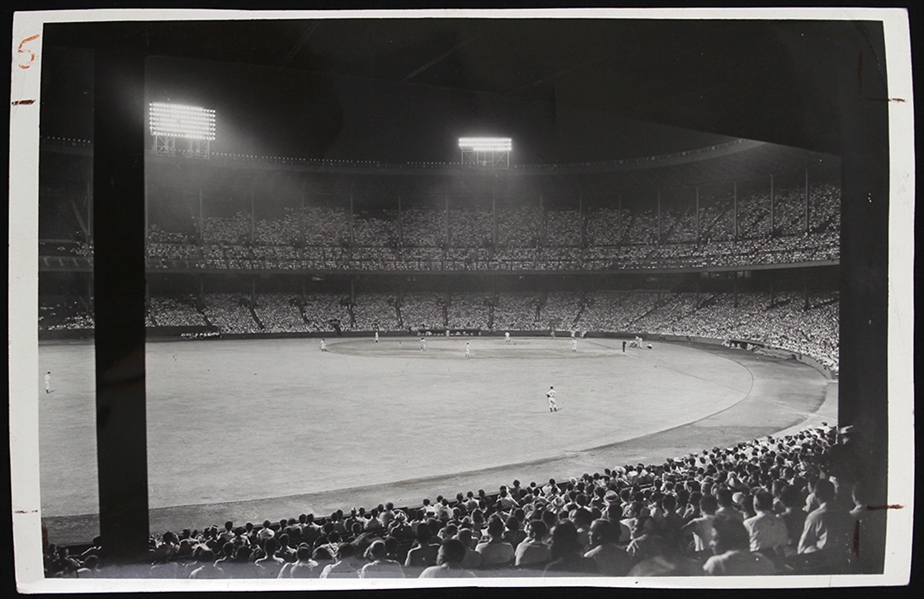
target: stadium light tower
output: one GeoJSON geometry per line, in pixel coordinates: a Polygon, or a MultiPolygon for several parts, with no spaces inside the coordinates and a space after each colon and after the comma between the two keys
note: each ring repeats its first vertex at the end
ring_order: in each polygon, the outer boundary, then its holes
{"type": "Polygon", "coordinates": [[[174,156],[178,153],[194,157],[209,158],[209,142],[215,139],[215,110],[192,106],[154,102],[149,105],[149,126],[153,139],[154,154],[174,156]],[[184,140],[178,151],[177,140],[184,140]]]}
{"type": "Polygon", "coordinates": [[[474,165],[505,168],[509,166],[509,158],[512,147],[512,138],[466,137],[458,140],[463,165],[474,165]]]}

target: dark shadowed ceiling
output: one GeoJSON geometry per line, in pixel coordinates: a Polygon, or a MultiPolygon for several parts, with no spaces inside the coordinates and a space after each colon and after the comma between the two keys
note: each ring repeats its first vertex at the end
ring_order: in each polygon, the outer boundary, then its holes
{"type": "MultiPolygon", "coordinates": [[[[844,133],[840,113],[849,103],[884,101],[884,63],[859,65],[855,48],[870,46],[881,56],[882,36],[880,26],[856,22],[567,19],[338,19],[120,24],[114,31],[132,43],[142,38],[149,57],[148,99],[200,100],[216,107],[229,124],[225,138],[255,153],[398,162],[455,159],[453,144],[456,136],[477,133],[513,136],[519,163],[546,163],[609,160],[682,151],[742,137],[838,154],[844,133]]],[[[93,44],[96,30],[74,25],[49,25],[44,39],[51,56],[58,48],[64,64],[93,44]]],[[[48,60],[46,84],[54,97],[76,94],[69,68],[56,77],[48,60]]],[[[47,134],[71,135],[81,119],[66,115],[44,119],[47,134]]]]}

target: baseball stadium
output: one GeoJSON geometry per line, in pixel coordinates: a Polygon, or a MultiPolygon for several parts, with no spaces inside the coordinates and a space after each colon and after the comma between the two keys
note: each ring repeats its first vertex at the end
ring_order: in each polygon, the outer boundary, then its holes
{"type": "Polygon", "coordinates": [[[838,65],[831,37],[853,43],[853,34],[828,23],[586,21],[400,20],[318,20],[143,23],[124,41],[100,47],[91,25],[48,27],[43,49],[39,182],[38,409],[42,531],[46,577],[108,577],[124,566],[135,576],[157,578],[379,578],[833,574],[881,572],[882,550],[857,552],[855,539],[881,544],[884,517],[859,509],[883,495],[881,475],[863,477],[882,452],[857,449],[875,444],[885,424],[860,397],[878,383],[852,349],[867,287],[854,285],[865,242],[856,231],[858,180],[882,166],[842,147],[822,114],[815,130],[796,114],[817,94],[837,100],[837,81],[807,84],[818,65],[776,64],[778,53],[805,42],[838,65]],[[730,56],[748,51],[755,71],[735,67],[730,56]],[[787,97],[787,84],[810,91],[787,97]]]}

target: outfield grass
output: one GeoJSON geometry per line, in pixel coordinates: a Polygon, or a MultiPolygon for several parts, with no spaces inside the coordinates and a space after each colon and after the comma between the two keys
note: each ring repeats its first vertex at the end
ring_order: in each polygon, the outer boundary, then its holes
{"type": "MultiPolygon", "coordinates": [[[[801,422],[824,402],[826,382],[808,367],[738,351],[659,343],[652,349],[621,351],[621,340],[584,339],[572,353],[569,339],[517,338],[507,345],[502,338],[428,338],[425,353],[415,337],[371,339],[327,339],[328,352],[320,352],[318,339],[230,340],[151,342],[146,349],[150,501],[151,509],[243,503],[309,495],[338,498],[340,508],[354,500],[360,488],[395,489],[379,501],[395,500],[402,482],[489,472],[527,464],[532,472],[602,447],[622,447],[624,451],[605,455],[635,460],[634,442],[656,458],[661,451],[698,450],[720,439],[778,430],[801,422]],[[554,384],[560,411],[549,413],[544,392],[554,384]],[[671,439],[650,443],[666,431],[679,431],[671,439]],[[471,358],[464,358],[464,341],[471,343],[471,358]],[[710,421],[718,424],[711,433],[705,427],[710,421]]],[[[39,394],[42,507],[44,517],[84,515],[97,510],[92,344],[41,344],[39,394]],[[53,393],[45,395],[40,378],[51,369],[53,393]]]]}

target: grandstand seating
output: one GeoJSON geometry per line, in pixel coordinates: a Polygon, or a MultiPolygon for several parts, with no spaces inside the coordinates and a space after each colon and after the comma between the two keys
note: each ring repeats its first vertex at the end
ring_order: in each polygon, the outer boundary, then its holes
{"type": "MultiPolygon", "coordinates": [[[[696,230],[696,214],[688,209],[664,208],[659,222],[656,211],[600,208],[583,215],[576,210],[547,210],[526,207],[498,209],[497,217],[489,210],[447,210],[414,208],[402,211],[399,224],[396,210],[386,210],[374,215],[352,216],[343,209],[314,206],[287,210],[282,218],[270,219],[257,218],[251,227],[249,216],[239,212],[231,217],[207,217],[191,226],[201,232],[201,245],[185,233],[168,231],[154,224],[149,228],[148,268],[247,270],[292,270],[303,269],[381,271],[445,270],[457,271],[646,269],[786,264],[839,259],[839,189],[833,185],[819,183],[810,188],[809,225],[806,229],[803,189],[776,190],[772,232],[768,190],[759,190],[738,199],[738,237],[734,231],[730,197],[705,197],[700,209],[699,236],[696,230]]],[[[83,243],[78,255],[89,255],[93,249],[83,243]]]]}
{"type": "MultiPolygon", "coordinates": [[[[148,565],[133,574],[155,578],[367,578],[377,573],[390,578],[423,577],[625,576],[815,574],[850,574],[857,558],[851,547],[866,513],[852,483],[856,474],[837,465],[844,446],[836,427],[824,425],[776,437],[765,437],[726,448],[712,448],[656,464],[615,465],[560,481],[514,482],[489,493],[459,490],[455,497],[426,498],[418,506],[398,507],[384,502],[374,507],[339,510],[324,518],[305,513],[274,521],[240,524],[191,523],[182,532],[158,531],[150,537],[148,565]]],[[[109,565],[106,543],[99,537],[87,547],[60,547],[46,543],[43,548],[46,577],[102,578],[120,575],[119,565],[109,565]]]]}
{"type": "MultiPolygon", "coordinates": [[[[148,326],[201,326],[211,324],[224,334],[332,332],[337,331],[415,331],[433,329],[475,329],[488,332],[570,330],[597,332],[626,332],[720,339],[747,340],[813,357],[836,373],[838,369],[838,295],[834,292],[812,293],[806,307],[803,295],[790,292],[779,293],[772,297],[769,293],[689,293],[601,290],[590,292],[501,292],[494,295],[476,292],[390,294],[386,293],[357,293],[353,300],[335,293],[281,294],[258,294],[252,303],[246,294],[205,294],[200,311],[194,299],[151,298],[148,308],[148,326]]],[[[92,315],[75,303],[66,311],[61,307],[44,306],[40,326],[44,329],[92,327],[92,315]]]]}

